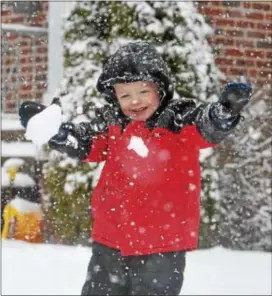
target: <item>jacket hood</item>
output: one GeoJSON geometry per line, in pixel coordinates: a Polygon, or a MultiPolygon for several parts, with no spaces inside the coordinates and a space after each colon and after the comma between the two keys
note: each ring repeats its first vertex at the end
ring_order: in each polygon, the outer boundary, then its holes
{"type": "Polygon", "coordinates": [[[167,66],[161,56],[153,45],[148,42],[143,41],[127,43],[126,45],[119,48],[116,53],[109,57],[104,65],[102,73],[98,79],[97,86],[98,91],[105,95],[107,100],[112,103],[115,98],[113,86],[117,83],[126,83],[140,81],[150,81],[155,83],[158,87],[160,91],[160,96],[161,104],[160,108],[166,105],[169,100],[173,97],[173,86],[167,66]]]}

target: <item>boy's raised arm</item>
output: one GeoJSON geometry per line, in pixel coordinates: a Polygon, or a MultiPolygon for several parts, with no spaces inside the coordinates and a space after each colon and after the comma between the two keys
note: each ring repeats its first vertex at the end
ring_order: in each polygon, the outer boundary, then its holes
{"type": "Polygon", "coordinates": [[[168,129],[178,134],[183,127],[194,125],[201,137],[197,137],[189,136],[188,140],[193,144],[197,143],[201,146],[208,144],[218,144],[227,136],[232,132],[235,127],[239,122],[241,117],[240,112],[244,106],[248,103],[251,97],[252,89],[250,85],[242,83],[228,83],[222,92],[218,102],[209,104],[203,104],[197,107],[193,100],[172,100],[159,117],[156,123],[156,126],[168,129]],[[202,143],[201,139],[205,141],[201,144],[202,143]]]}
{"type": "Polygon", "coordinates": [[[197,116],[196,117],[195,124],[199,132],[208,142],[217,144],[223,140],[227,136],[231,133],[233,129],[239,122],[241,117],[240,113],[244,106],[249,102],[252,93],[252,89],[250,85],[242,83],[228,83],[222,92],[220,98],[218,102],[206,105],[201,106],[197,116]]]}

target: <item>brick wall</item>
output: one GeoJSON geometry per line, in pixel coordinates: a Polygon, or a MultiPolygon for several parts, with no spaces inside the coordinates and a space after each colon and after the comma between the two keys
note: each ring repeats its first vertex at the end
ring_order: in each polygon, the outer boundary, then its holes
{"type": "MultiPolygon", "coordinates": [[[[2,77],[1,98],[2,110],[6,113],[14,113],[22,100],[29,100],[34,99],[40,102],[47,86],[47,64],[48,38],[47,33],[37,32],[31,33],[18,29],[17,31],[9,30],[3,25],[1,41],[2,49],[1,55],[2,63],[2,67],[1,71],[2,77]]],[[[48,2],[44,1],[36,2],[36,7],[38,10],[33,13],[27,10],[32,7],[27,7],[22,11],[18,11],[20,3],[17,6],[12,4],[17,3],[13,1],[1,3],[1,15],[2,24],[10,24],[17,26],[47,28],[48,2]]],[[[32,2],[24,2],[28,4],[32,2]]]]}
{"type": "MultiPolygon", "coordinates": [[[[39,1],[38,5],[34,6],[35,7],[39,8],[38,11],[30,14],[28,14],[26,10],[31,8],[25,8],[25,11],[23,11],[19,12],[19,6],[15,5],[14,6],[7,1],[1,3],[1,11],[2,23],[12,23],[23,24],[28,26],[47,27],[47,17],[48,5],[48,1],[39,1]]],[[[16,4],[16,1],[12,1],[10,2],[15,2],[16,4]]]]}
{"type": "Polygon", "coordinates": [[[234,79],[241,75],[248,77],[253,82],[262,85],[272,82],[271,72],[272,64],[272,1],[262,2],[252,1],[248,2],[242,1],[206,1],[204,2],[198,2],[198,9],[204,15],[209,23],[215,30],[215,36],[210,40],[215,49],[219,52],[216,61],[221,70],[231,79],[234,79]]]}

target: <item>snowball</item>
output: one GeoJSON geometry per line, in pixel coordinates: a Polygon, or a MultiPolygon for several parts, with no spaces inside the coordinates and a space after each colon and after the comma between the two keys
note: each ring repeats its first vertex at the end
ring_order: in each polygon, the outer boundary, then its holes
{"type": "Polygon", "coordinates": [[[52,137],[58,133],[59,128],[61,124],[61,107],[56,104],[52,104],[41,112],[32,117],[28,122],[25,135],[26,139],[31,140],[35,144],[39,146],[44,144],[48,142],[52,137]]]}

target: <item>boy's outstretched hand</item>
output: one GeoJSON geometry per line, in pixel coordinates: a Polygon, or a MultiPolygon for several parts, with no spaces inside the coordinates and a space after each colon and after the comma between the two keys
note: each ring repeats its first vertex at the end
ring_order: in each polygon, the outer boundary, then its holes
{"type": "Polygon", "coordinates": [[[241,83],[237,83],[231,82],[233,83],[228,83],[223,90],[220,98],[219,103],[225,107],[230,112],[231,116],[235,116],[239,114],[242,109],[250,100],[252,93],[252,88],[249,84],[241,83]]]}

